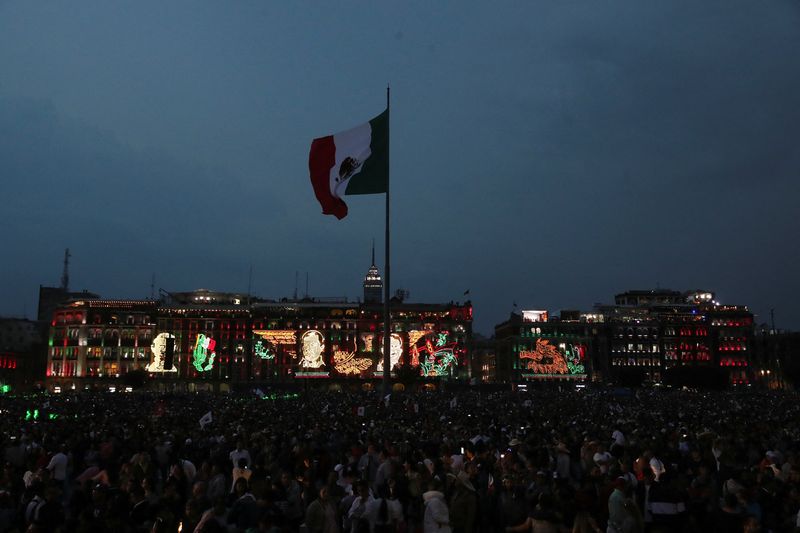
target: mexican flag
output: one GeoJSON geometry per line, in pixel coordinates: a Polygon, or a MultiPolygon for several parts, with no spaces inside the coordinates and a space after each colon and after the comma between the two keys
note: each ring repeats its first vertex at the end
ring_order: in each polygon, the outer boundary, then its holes
{"type": "Polygon", "coordinates": [[[389,161],[389,109],[368,122],[346,131],[312,140],[309,158],[309,167],[311,180],[315,194],[322,207],[323,214],[333,214],[340,220],[347,215],[348,209],[341,196],[348,195],[385,193],[388,189],[389,161]]]}

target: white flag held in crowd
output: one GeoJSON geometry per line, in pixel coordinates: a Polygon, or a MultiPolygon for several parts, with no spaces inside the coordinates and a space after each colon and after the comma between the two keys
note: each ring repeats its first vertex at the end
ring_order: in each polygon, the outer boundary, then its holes
{"type": "Polygon", "coordinates": [[[455,397],[451,400],[450,404],[450,408],[455,408],[457,405],[457,398],[455,397]]]}
{"type": "Polygon", "coordinates": [[[361,406],[357,408],[357,415],[362,417],[365,416],[365,407],[361,406]]]}
{"type": "Polygon", "coordinates": [[[208,411],[199,421],[199,422],[201,429],[204,429],[206,425],[210,424],[212,421],[212,415],[211,411],[208,411]]]}
{"type": "Polygon", "coordinates": [[[387,394],[384,398],[384,403],[387,408],[389,405],[390,398],[391,394],[387,394]]]}

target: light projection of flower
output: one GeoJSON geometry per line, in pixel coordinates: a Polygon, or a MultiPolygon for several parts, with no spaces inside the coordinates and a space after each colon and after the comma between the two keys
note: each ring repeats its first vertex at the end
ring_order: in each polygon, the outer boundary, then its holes
{"type": "Polygon", "coordinates": [[[302,358],[299,365],[303,368],[316,369],[326,366],[322,356],[325,348],[323,335],[318,330],[311,330],[304,333],[301,339],[302,358]]]}
{"type": "Polygon", "coordinates": [[[215,340],[203,334],[198,334],[193,354],[193,364],[197,371],[202,372],[207,371],[211,369],[216,355],[214,351],[216,343],[215,340]]]}
{"type": "Polygon", "coordinates": [[[175,336],[170,333],[161,332],[155,337],[151,345],[151,351],[153,355],[153,361],[144,368],[148,372],[178,372],[177,367],[173,365],[171,369],[164,369],[164,363],[167,347],[167,339],[173,339],[174,343],[175,336]]]}
{"type": "Polygon", "coordinates": [[[585,354],[585,348],[581,345],[569,345],[563,354],[546,339],[537,339],[535,349],[531,351],[521,351],[519,355],[523,368],[535,374],[568,374],[572,375],[585,373],[585,368],[582,362],[585,354]]]}
{"type": "MultiPolygon", "coordinates": [[[[400,362],[403,350],[403,344],[401,336],[393,332],[390,337],[390,368],[395,368],[400,362]]],[[[384,360],[383,357],[384,349],[382,342],[380,351],[381,355],[375,372],[382,372],[384,360]]]]}

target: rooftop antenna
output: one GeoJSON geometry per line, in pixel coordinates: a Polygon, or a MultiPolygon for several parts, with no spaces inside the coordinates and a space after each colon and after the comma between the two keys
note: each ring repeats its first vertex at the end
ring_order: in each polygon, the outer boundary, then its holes
{"type": "Polygon", "coordinates": [[[155,274],[153,271],[151,278],[151,283],[150,288],[151,290],[150,295],[150,299],[153,300],[155,299],[155,274]]]}
{"type": "Polygon", "coordinates": [[[305,297],[308,298],[309,292],[309,288],[308,290],[309,284],[309,274],[307,270],[306,275],[306,282],[305,297]]]}
{"type": "Polygon", "coordinates": [[[375,240],[373,237],[372,242],[372,258],[371,265],[375,265],[375,240]]]}
{"type": "Polygon", "coordinates": [[[61,288],[64,292],[68,292],[69,288],[69,259],[71,255],[68,248],[66,247],[64,257],[64,264],[63,271],[61,279],[61,288]]]}

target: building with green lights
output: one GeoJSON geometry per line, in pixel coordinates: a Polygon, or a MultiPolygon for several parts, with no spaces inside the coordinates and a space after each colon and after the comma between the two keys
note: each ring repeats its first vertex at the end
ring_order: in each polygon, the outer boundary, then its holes
{"type": "Polygon", "coordinates": [[[614,305],[597,305],[591,314],[563,310],[560,316],[552,317],[545,311],[524,311],[512,314],[510,319],[496,326],[497,378],[514,382],[530,380],[591,380],[630,383],[669,381],[676,376],[683,380],[687,374],[706,375],[708,380],[721,380],[730,385],[748,385],[755,376],[752,364],[753,315],[743,306],[722,305],[715,301],[713,292],[699,290],[682,292],[666,290],[630,291],[616,295],[614,305]]]}
{"type": "MultiPolygon", "coordinates": [[[[48,385],[66,390],[94,384],[120,386],[117,382],[136,371],[147,376],[154,386],[166,389],[194,390],[211,387],[218,391],[240,386],[287,385],[307,380],[352,383],[379,381],[383,376],[383,306],[376,299],[376,286],[380,281],[371,268],[365,281],[365,302],[342,299],[314,298],[267,300],[240,294],[215,292],[203,289],[181,293],[164,292],[162,300],[75,299],[55,308],[50,325],[46,372],[48,385]]],[[[391,372],[406,381],[415,376],[418,382],[471,378],[472,308],[470,303],[425,304],[404,302],[401,291],[391,302],[391,372]]]]}
{"type": "Polygon", "coordinates": [[[512,313],[508,320],[496,326],[495,333],[496,366],[495,373],[498,380],[514,382],[533,381],[551,381],[555,382],[572,381],[582,382],[592,378],[602,366],[602,361],[606,355],[606,346],[602,318],[573,311],[562,311],[560,316],[551,316],[545,311],[522,311],[518,313],[512,313]]]}

